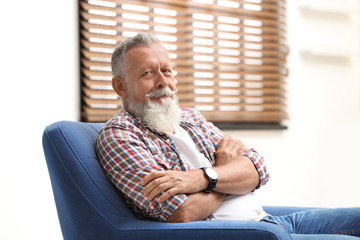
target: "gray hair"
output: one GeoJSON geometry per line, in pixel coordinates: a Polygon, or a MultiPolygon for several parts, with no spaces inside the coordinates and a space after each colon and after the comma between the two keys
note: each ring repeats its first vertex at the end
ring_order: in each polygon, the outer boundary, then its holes
{"type": "Polygon", "coordinates": [[[113,52],[111,61],[112,73],[113,76],[117,76],[122,78],[125,79],[127,78],[127,69],[128,69],[126,56],[125,53],[130,50],[130,49],[140,45],[150,46],[154,43],[160,42],[159,41],[154,35],[147,33],[141,32],[136,35],[125,40],[119,44],[113,52]]]}

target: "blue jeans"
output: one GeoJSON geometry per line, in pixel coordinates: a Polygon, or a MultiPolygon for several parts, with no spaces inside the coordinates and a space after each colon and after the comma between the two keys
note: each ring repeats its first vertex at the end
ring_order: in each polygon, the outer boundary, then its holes
{"type": "Polygon", "coordinates": [[[267,216],[262,221],[275,223],[284,228],[291,235],[294,240],[326,240],[344,240],[348,239],[359,240],[360,234],[360,208],[339,208],[335,209],[317,209],[298,212],[283,216],[267,216]]]}

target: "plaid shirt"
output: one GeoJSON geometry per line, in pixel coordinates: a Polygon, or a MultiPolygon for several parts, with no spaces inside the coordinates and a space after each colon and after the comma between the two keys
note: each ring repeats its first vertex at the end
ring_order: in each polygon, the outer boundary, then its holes
{"type": "MultiPolygon", "coordinates": [[[[158,203],[154,200],[150,201],[143,195],[143,187],[139,185],[140,180],[150,172],[168,170],[187,171],[191,169],[183,158],[175,144],[166,134],[160,133],[150,129],[142,123],[140,118],[136,118],[124,110],[116,114],[107,123],[101,131],[97,139],[97,144],[96,149],[101,163],[107,175],[113,183],[122,194],[129,206],[142,218],[164,221],[187,199],[188,194],[178,194],[174,196],[162,203],[158,203]]],[[[190,136],[195,143],[199,151],[214,165],[215,163],[215,152],[221,139],[223,138],[223,133],[211,123],[207,121],[201,114],[193,109],[187,108],[182,108],[182,113],[180,125],[190,136]]],[[[243,155],[249,157],[255,165],[260,177],[260,183],[258,187],[267,183],[269,176],[263,159],[254,149],[248,149],[243,155]]]]}

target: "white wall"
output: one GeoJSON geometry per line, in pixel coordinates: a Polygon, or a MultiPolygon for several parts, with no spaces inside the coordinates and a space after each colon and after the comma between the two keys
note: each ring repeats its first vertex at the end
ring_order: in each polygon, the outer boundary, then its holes
{"type": "Polygon", "coordinates": [[[78,120],[79,113],[78,78],[77,1],[69,0],[57,1],[37,0],[33,1],[21,0],[19,1],[2,1],[0,8],[1,35],[0,40],[0,70],[1,85],[0,89],[1,119],[1,129],[0,206],[0,239],[50,239],[54,240],[62,238],[58,221],[48,173],[42,149],[42,133],[46,125],[59,120],[78,120]]]}
{"type": "Polygon", "coordinates": [[[334,207],[360,206],[360,191],[357,186],[360,164],[359,138],[360,134],[360,73],[359,62],[360,34],[359,9],[359,2],[350,0],[332,0],[300,1],[288,1],[288,40],[290,47],[290,53],[288,63],[290,74],[287,82],[289,119],[287,123],[289,130],[281,131],[238,131],[228,132],[243,140],[248,145],[253,146],[262,153],[268,164],[271,176],[270,183],[257,193],[262,199],[264,205],[290,205],[334,207]]]}
{"type": "MultiPolygon", "coordinates": [[[[315,12],[298,8],[298,1],[288,1],[288,18],[290,54],[289,59],[290,75],[288,79],[288,109],[289,113],[288,130],[282,131],[234,131],[230,133],[240,138],[248,145],[254,146],[264,155],[271,171],[271,180],[268,185],[258,192],[265,205],[290,205],[336,207],[359,206],[360,192],[356,186],[358,182],[357,176],[360,165],[360,155],[357,143],[360,132],[360,106],[359,39],[360,23],[352,14],[330,14],[322,12],[315,12]],[[327,39],[325,46],[316,43],[320,39],[327,39]],[[321,55],[311,55],[312,50],[320,51],[321,55]],[[347,55],[352,51],[358,51],[353,55],[347,55]]],[[[56,1],[37,0],[33,1],[19,0],[21,1],[3,1],[0,8],[0,16],[1,32],[0,45],[1,92],[0,97],[2,126],[0,182],[1,195],[0,202],[0,239],[62,239],[48,174],[42,150],[41,139],[42,133],[46,125],[59,120],[78,120],[79,113],[77,2],[72,0],[56,1]]]]}

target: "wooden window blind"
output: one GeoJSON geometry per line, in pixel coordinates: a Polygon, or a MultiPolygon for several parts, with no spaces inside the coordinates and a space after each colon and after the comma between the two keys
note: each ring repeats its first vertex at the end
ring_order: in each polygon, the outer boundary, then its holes
{"type": "Polygon", "coordinates": [[[180,106],[195,107],[210,121],[227,123],[279,123],[287,118],[285,100],[286,102],[285,79],[287,75],[286,60],[288,49],[286,43],[285,0],[143,0],[80,0],[80,34],[82,101],[82,121],[101,122],[110,119],[121,106],[121,100],[112,89],[111,84],[112,75],[110,65],[111,54],[118,43],[141,31],[151,33],[158,37],[169,52],[177,82],[178,94],[180,106]]]}

